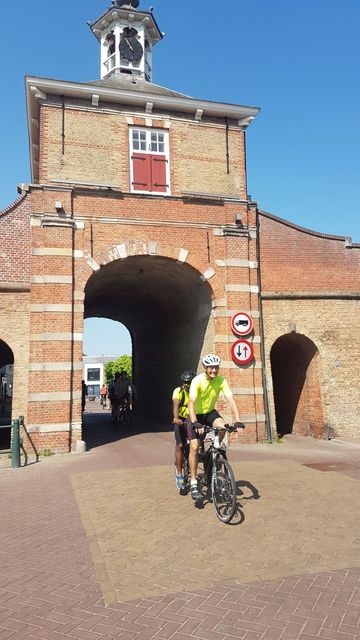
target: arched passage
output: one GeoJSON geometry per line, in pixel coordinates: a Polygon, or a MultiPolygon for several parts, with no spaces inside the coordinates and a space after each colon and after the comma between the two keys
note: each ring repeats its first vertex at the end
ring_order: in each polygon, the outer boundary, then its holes
{"type": "Polygon", "coordinates": [[[270,352],[277,431],[280,436],[291,433],[302,435],[313,435],[320,438],[324,432],[323,412],[320,389],[318,364],[319,358],[319,353],[314,343],[304,335],[293,333],[279,337],[274,344],[270,352]]]}
{"type": "MultiPolygon", "coordinates": [[[[13,373],[14,361],[14,355],[8,344],[0,339],[0,425],[6,425],[11,423],[12,412],[13,373]]],[[[10,446],[10,429],[0,429],[0,449],[8,449],[10,446]]]]}
{"type": "Polygon", "coordinates": [[[85,290],[85,317],[104,317],[119,321],[127,327],[131,335],[133,347],[133,360],[134,382],[138,392],[138,408],[141,413],[162,421],[169,420],[171,413],[171,391],[178,382],[180,372],[184,369],[197,368],[200,354],[208,328],[211,309],[211,291],[209,285],[200,278],[200,273],[188,265],[166,257],[143,255],[138,255],[114,261],[101,267],[88,281],[85,290]]]}

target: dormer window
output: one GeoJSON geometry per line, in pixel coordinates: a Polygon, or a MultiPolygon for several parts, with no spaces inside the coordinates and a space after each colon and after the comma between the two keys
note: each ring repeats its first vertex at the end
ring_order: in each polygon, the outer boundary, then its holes
{"type": "Polygon", "coordinates": [[[169,144],[168,135],[168,131],[162,129],[140,128],[130,128],[130,171],[131,191],[136,192],[170,194],[169,144]]]}

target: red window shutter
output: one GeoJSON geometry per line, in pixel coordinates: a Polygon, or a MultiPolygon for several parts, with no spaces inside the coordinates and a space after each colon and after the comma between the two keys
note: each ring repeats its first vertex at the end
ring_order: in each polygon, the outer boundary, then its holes
{"type": "Polygon", "coordinates": [[[166,193],[168,186],[166,182],[166,168],[167,160],[165,156],[159,155],[151,155],[151,190],[155,192],[159,192],[166,193]]]}
{"type": "Polygon", "coordinates": [[[132,186],[134,190],[147,191],[151,191],[151,169],[150,156],[146,154],[136,153],[132,153],[133,173],[133,179],[132,186]]]}

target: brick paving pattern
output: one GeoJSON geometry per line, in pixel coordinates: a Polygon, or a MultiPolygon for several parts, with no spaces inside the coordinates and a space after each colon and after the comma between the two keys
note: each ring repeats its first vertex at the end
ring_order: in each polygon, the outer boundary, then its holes
{"type": "MultiPolygon", "coordinates": [[[[358,512],[360,445],[342,442],[320,442],[288,438],[284,445],[235,447],[230,453],[238,479],[249,480],[260,492],[259,500],[239,500],[246,518],[236,526],[224,526],[216,520],[210,504],[202,510],[196,510],[189,499],[176,496],[171,467],[173,444],[170,434],[160,431],[142,433],[140,429],[130,437],[121,437],[108,426],[108,415],[96,418],[88,417],[90,442],[92,425],[97,428],[99,446],[82,455],[57,456],[20,470],[3,469],[0,473],[1,503],[0,640],[44,639],[103,640],[197,639],[212,640],[311,640],[317,638],[332,640],[360,640],[360,573],[358,512]],[[214,575],[204,573],[195,561],[187,588],[176,580],[176,572],[183,559],[181,547],[170,556],[164,548],[169,575],[175,575],[173,587],[164,580],[156,586],[150,576],[144,581],[143,592],[106,604],[102,585],[122,575],[136,576],[128,553],[114,543],[125,544],[121,522],[131,522],[132,512],[118,508],[128,497],[122,486],[128,477],[149,479],[149,467],[156,480],[160,478],[164,495],[170,495],[166,505],[160,499],[157,528],[161,529],[161,518],[168,519],[162,528],[165,542],[178,537],[182,541],[188,532],[171,528],[174,505],[179,505],[179,518],[192,527],[190,535],[201,537],[209,564],[224,540],[233,546],[235,559],[229,566],[233,572],[214,575]],[[234,565],[244,563],[254,566],[263,553],[271,560],[278,557],[282,574],[269,580],[265,561],[256,576],[235,575],[234,565]],[[328,566],[316,569],[318,560],[309,555],[312,543],[328,566]],[[110,549],[115,563],[121,557],[121,571],[111,571],[110,549]],[[207,544],[207,533],[218,536],[218,548],[207,544]],[[84,512],[92,523],[92,530],[88,529],[84,512]],[[195,574],[198,580],[197,586],[190,583],[195,574]],[[339,568],[340,557],[346,563],[339,568]],[[267,540],[266,555],[262,547],[267,540]],[[113,514],[110,509],[112,492],[113,514]]],[[[136,510],[144,510],[141,526],[157,542],[147,493],[139,490],[136,504],[134,494],[129,494],[136,510]]],[[[156,570],[158,564],[146,546],[139,553],[138,573],[145,575],[150,562],[156,570]]],[[[139,538],[138,527],[133,523],[134,544],[139,538]]],[[[243,496],[250,496],[250,488],[242,484],[243,496]]],[[[224,560],[221,554],[214,562],[218,568],[224,560]]],[[[201,549],[196,537],[195,551],[201,549]]],[[[153,496],[153,488],[149,481],[149,493],[153,496]]]]}

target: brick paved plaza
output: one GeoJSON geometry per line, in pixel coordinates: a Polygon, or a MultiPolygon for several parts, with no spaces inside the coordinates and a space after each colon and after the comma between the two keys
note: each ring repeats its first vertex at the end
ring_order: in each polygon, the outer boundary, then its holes
{"type": "Polygon", "coordinates": [[[236,446],[229,451],[238,487],[238,513],[232,526],[219,523],[209,502],[198,510],[189,496],[180,497],[175,489],[172,464],[173,448],[172,434],[160,429],[149,432],[138,422],[131,433],[120,433],[110,425],[108,412],[86,415],[86,437],[92,448],[86,454],[54,456],[20,470],[0,469],[1,505],[0,640],[44,639],[113,640],[187,640],[193,639],[216,640],[308,640],[319,638],[334,640],[360,640],[360,546],[359,523],[360,442],[324,441],[287,437],[282,444],[236,446]]]}

